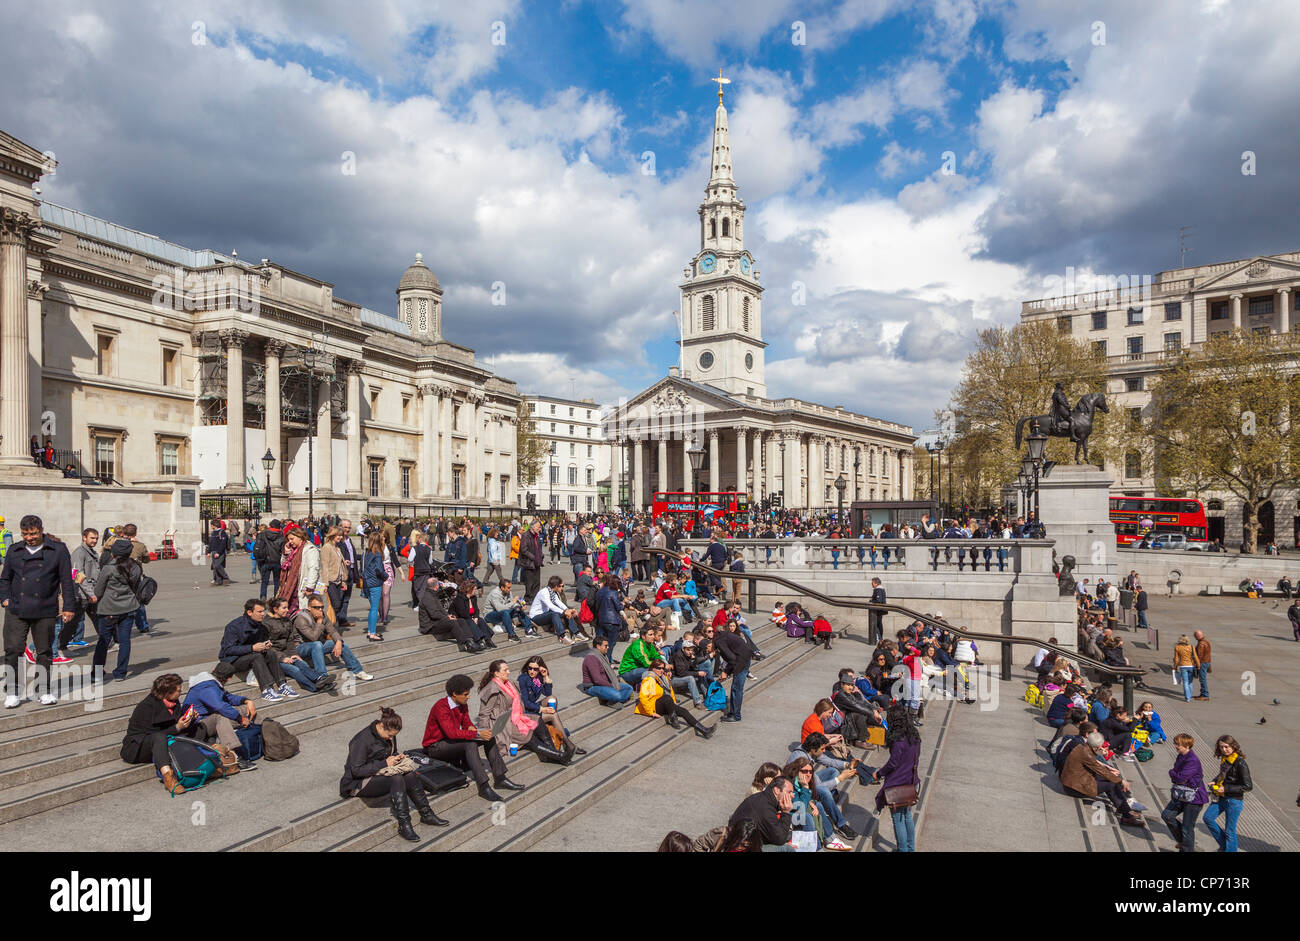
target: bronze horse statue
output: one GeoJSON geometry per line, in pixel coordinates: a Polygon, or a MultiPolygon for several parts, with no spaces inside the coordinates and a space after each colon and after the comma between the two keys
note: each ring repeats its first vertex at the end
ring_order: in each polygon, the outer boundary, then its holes
{"type": "Polygon", "coordinates": [[[1015,443],[1017,451],[1022,444],[1023,430],[1026,424],[1036,424],[1041,432],[1050,436],[1070,438],[1075,444],[1075,463],[1078,463],[1081,447],[1084,461],[1088,463],[1088,453],[1087,442],[1092,431],[1094,411],[1109,412],[1104,395],[1100,393],[1089,393],[1082,396],[1072,411],[1068,426],[1058,427],[1055,423],[1052,415],[1044,415],[1024,417],[1017,421],[1015,443]]]}

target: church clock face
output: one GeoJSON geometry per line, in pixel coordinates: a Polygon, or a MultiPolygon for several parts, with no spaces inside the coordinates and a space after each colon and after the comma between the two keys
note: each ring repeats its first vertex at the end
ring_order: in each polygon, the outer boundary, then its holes
{"type": "Polygon", "coordinates": [[[705,351],[700,355],[699,360],[700,367],[705,370],[707,370],[711,368],[714,362],[714,356],[710,351],[705,351]]]}
{"type": "Polygon", "coordinates": [[[700,258],[699,265],[699,271],[703,274],[710,274],[715,271],[717,261],[716,256],[711,253],[706,253],[700,258]]]}
{"type": "Polygon", "coordinates": [[[751,273],[751,263],[748,257],[742,255],[739,263],[740,269],[743,274],[748,275],[751,273]]]}

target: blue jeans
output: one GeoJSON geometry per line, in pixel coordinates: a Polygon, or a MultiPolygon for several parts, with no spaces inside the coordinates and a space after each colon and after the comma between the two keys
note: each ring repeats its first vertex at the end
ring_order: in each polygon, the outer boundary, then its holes
{"type": "Polygon", "coordinates": [[[280,665],[282,670],[288,678],[295,680],[301,688],[310,692],[317,691],[316,683],[325,671],[324,670],[316,671],[304,660],[289,662],[282,661],[280,665]]]}
{"type": "Polygon", "coordinates": [[[657,607],[664,608],[670,608],[689,620],[694,620],[696,616],[687,603],[681,598],[673,597],[675,598],[666,598],[656,604],[657,607]]]}
{"type": "Polygon", "coordinates": [[[557,639],[565,636],[566,630],[573,636],[579,636],[579,622],[574,618],[565,618],[559,611],[546,611],[535,623],[551,623],[557,639]]]}
{"type": "Polygon", "coordinates": [[[628,672],[620,674],[620,678],[625,684],[629,684],[633,690],[639,690],[642,679],[649,671],[645,668],[634,668],[628,672]]]}
{"type": "Polygon", "coordinates": [[[518,560],[517,559],[513,561],[513,569],[511,579],[512,584],[519,584],[521,576],[521,568],[518,560]]]}
{"type": "Polygon", "coordinates": [[[674,677],[670,682],[671,686],[674,691],[684,691],[689,694],[693,703],[697,705],[701,704],[702,700],[699,688],[699,678],[693,675],[688,675],[684,677],[674,677]]]}
{"type": "Polygon", "coordinates": [[[369,605],[367,628],[367,634],[377,634],[377,629],[379,610],[382,599],[383,584],[364,589],[369,605]]]}
{"type": "Polygon", "coordinates": [[[258,574],[258,566],[255,556],[254,558],[250,552],[249,556],[251,565],[251,577],[256,578],[258,574]]]}
{"type": "Polygon", "coordinates": [[[142,605],[135,611],[133,616],[134,624],[141,633],[147,633],[150,628],[148,621],[146,607],[142,605]]]}
{"type": "Polygon", "coordinates": [[[1238,846],[1236,829],[1237,821],[1242,809],[1243,803],[1241,799],[1224,797],[1212,802],[1205,809],[1204,822],[1222,852],[1237,852],[1238,846]],[[1222,813],[1226,819],[1223,829],[1218,825],[1217,818],[1222,813]]]}
{"type": "Polygon", "coordinates": [[[1145,630],[1148,628],[1146,609],[1137,609],[1137,624],[1140,629],[1145,630]]]}
{"type": "Polygon", "coordinates": [[[1194,840],[1195,824],[1202,810],[1202,805],[1194,804],[1171,799],[1161,814],[1161,818],[1169,829],[1180,850],[1186,852],[1194,852],[1194,840]]]}
{"type": "Polygon", "coordinates": [[[845,821],[832,792],[830,783],[838,777],[834,768],[819,768],[816,772],[815,793],[823,814],[836,828],[844,826],[845,821]]]}
{"type": "MultiPolygon", "coordinates": [[[[311,662],[314,669],[317,673],[326,673],[325,656],[325,651],[328,647],[332,652],[333,645],[329,640],[322,641],[306,642],[299,645],[296,652],[300,657],[311,662]]],[[[347,645],[343,643],[341,656],[346,669],[355,674],[363,671],[361,663],[347,645]]]]}
{"type": "Polygon", "coordinates": [[[597,698],[603,702],[627,702],[633,694],[633,688],[625,683],[620,683],[617,690],[612,687],[592,685],[585,689],[585,694],[597,698]]]}
{"type": "Polygon", "coordinates": [[[747,671],[737,671],[732,677],[732,684],[729,702],[729,713],[737,719],[742,718],[741,712],[743,700],[743,692],[746,679],[748,675],[747,671]]]}
{"type": "Polygon", "coordinates": [[[489,624],[500,623],[509,636],[515,637],[513,627],[516,622],[526,632],[534,632],[534,626],[530,616],[521,608],[512,608],[507,611],[492,612],[484,617],[489,624]]]}
{"type": "Polygon", "coordinates": [[[833,551],[832,554],[833,569],[838,570],[839,553],[838,551],[833,551]]]}
{"type": "Polygon", "coordinates": [[[1185,700],[1189,702],[1193,699],[1192,680],[1194,673],[1194,668],[1190,666],[1179,667],[1185,700]]]}
{"type": "Polygon", "coordinates": [[[278,594],[280,583],[281,571],[278,564],[270,563],[262,567],[261,574],[261,580],[260,597],[265,599],[271,597],[267,592],[268,582],[273,583],[273,594],[278,594]]]}
{"type": "Polygon", "coordinates": [[[92,659],[92,666],[101,667],[105,665],[109,648],[115,639],[119,646],[116,668],[112,674],[115,679],[122,680],[126,678],[129,663],[131,646],[131,630],[135,616],[133,611],[125,614],[115,615],[100,615],[98,621],[99,638],[92,659]]]}
{"type": "Polygon", "coordinates": [[[1209,699],[1208,683],[1207,679],[1208,673],[1208,664],[1201,663],[1198,669],[1198,674],[1200,690],[1200,695],[1209,699]]]}
{"type": "Polygon", "coordinates": [[[910,806],[895,811],[891,811],[898,852],[915,852],[915,823],[912,812],[912,807],[910,806]]]}

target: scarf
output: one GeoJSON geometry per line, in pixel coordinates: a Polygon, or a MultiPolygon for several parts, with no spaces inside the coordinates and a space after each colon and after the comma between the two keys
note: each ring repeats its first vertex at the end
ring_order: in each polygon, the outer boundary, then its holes
{"type": "Polygon", "coordinates": [[[493,682],[504,692],[509,696],[511,704],[511,722],[521,734],[530,737],[538,726],[538,722],[524,714],[520,695],[512,685],[494,677],[493,682]]]}
{"type": "Polygon", "coordinates": [[[284,572],[276,598],[287,600],[289,604],[289,618],[295,617],[299,609],[298,594],[298,585],[302,560],[302,545],[287,558],[282,560],[281,567],[284,572]]]}

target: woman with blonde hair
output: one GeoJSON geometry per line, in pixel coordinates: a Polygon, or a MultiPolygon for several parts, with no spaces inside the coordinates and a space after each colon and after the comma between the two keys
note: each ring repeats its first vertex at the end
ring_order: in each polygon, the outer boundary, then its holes
{"type": "Polygon", "coordinates": [[[1183,634],[1179,638],[1174,648],[1173,663],[1174,674],[1180,678],[1182,683],[1185,701],[1190,702],[1193,697],[1192,679],[1201,664],[1187,635],[1183,634]]]}
{"type": "Polygon", "coordinates": [[[343,588],[346,578],[343,552],[340,546],[343,537],[341,527],[335,526],[329,528],[323,537],[320,549],[320,582],[326,587],[321,597],[327,597],[330,605],[336,616],[342,601],[343,588]]]}

